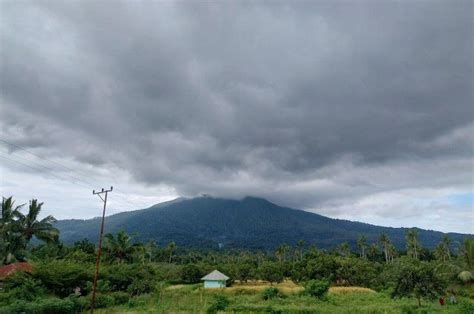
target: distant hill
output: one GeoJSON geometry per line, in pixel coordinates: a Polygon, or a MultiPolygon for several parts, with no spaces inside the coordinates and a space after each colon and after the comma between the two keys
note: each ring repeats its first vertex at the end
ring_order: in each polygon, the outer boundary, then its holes
{"type": "MultiPolygon", "coordinates": [[[[382,233],[387,233],[397,248],[404,248],[406,228],[381,227],[363,223],[329,218],[318,214],[279,206],[261,198],[247,197],[241,200],[235,200],[207,197],[199,197],[191,199],[180,199],[155,205],[147,209],[119,213],[106,217],[106,232],[115,233],[122,229],[130,233],[137,233],[137,240],[146,241],[152,239],[162,245],[174,240],[179,247],[194,248],[219,248],[273,249],[284,242],[293,245],[300,240],[304,240],[307,245],[314,244],[320,248],[331,248],[347,240],[353,248],[359,235],[365,234],[370,242],[376,241],[382,233]]],[[[84,238],[97,242],[100,222],[100,218],[85,220],[62,220],[55,225],[61,230],[61,240],[69,243],[84,238]]],[[[419,229],[420,241],[424,247],[434,248],[444,235],[440,232],[419,229]]],[[[462,241],[466,234],[450,233],[451,240],[462,241]]]]}

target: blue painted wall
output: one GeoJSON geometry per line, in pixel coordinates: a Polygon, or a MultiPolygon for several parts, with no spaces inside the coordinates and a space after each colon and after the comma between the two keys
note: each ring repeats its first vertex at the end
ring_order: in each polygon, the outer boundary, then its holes
{"type": "Polygon", "coordinates": [[[225,281],[220,281],[214,280],[216,281],[209,280],[205,280],[204,283],[204,288],[222,288],[226,287],[225,281]]]}

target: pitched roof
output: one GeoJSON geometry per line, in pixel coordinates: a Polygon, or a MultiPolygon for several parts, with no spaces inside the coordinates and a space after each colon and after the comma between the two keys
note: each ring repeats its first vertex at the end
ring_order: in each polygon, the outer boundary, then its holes
{"type": "Polygon", "coordinates": [[[22,271],[31,272],[32,270],[32,265],[26,262],[19,262],[21,263],[17,263],[6,265],[0,268],[0,278],[5,278],[14,272],[18,270],[22,271]]]}
{"type": "Polygon", "coordinates": [[[215,270],[210,273],[202,278],[200,279],[203,280],[227,280],[230,278],[228,277],[217,270],[215,270]]]}

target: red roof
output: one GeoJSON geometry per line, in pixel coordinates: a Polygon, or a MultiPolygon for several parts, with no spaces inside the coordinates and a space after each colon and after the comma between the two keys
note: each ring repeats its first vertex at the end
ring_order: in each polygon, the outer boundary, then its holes
{"type": "Polygon", "coordinates": [[[0,267],[0,278],[4,278],[19,270],[22,271],[31,272],[32,270],[32,265],[26,262],[22,262],[18,263],[15,263],[7,265],[0,267]]]}

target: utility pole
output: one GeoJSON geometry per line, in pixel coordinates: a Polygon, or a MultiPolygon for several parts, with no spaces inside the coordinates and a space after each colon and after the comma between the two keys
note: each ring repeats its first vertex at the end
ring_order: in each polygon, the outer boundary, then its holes
{"type": "Polygon", "coordinates": [[[93,195],[98,195],[99,197],[103,202],[103,211],[100,231],[98,247],[98,250],[96,262],[96,267],[93,284],[93,290],[90,311],[91,314],[93,313],[95,304],[96,296],[97,283],[99,271],[100,262],[102,251],[102,242],[104,230],[104,225],[105,215],[107,200],[107,196],[110,191],[111,193],[113,189],[112,185],[109,190],[104,190],[104,188],[103,187],[101,191],[97,192],[93,189],[93,195]],[[105,194],[104,198],[102,198],[101,194],[105,194]]]}

